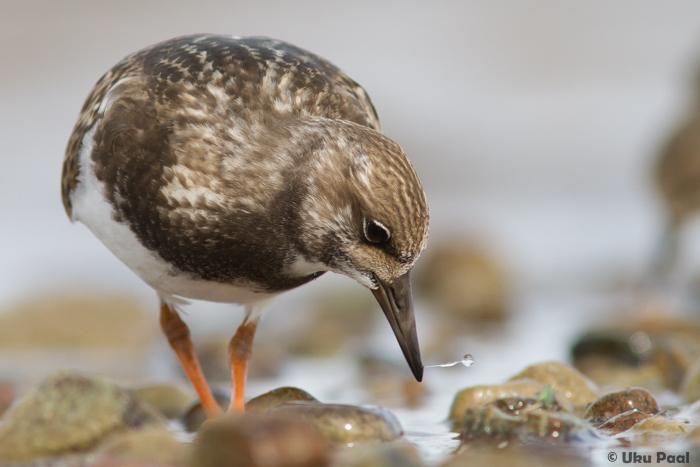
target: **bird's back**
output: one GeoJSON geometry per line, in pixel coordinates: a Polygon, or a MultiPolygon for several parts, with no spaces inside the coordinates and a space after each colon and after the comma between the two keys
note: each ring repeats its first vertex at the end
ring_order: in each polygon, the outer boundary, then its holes
{"type": "Polygon", "coordinates": [[[299,279],[285,279],[279,274],[290,249],[270,207],[281,210],[298,195],[285,177],[285,167],[292,168],[296,161],[274,157],[276,123],[302,118],[340,119],[379,130],[379,119],[365,90],[326,60],[289,44],[266,38],[243,38],[203,35],[178,38],[149,47],[124,59],[103,76],[89,94],[70,139],[65,155],[62,183],[63,202],[68,214],[72,216],[71,196],[82,179],[89,176],[87,167],[80,167],[80,150],[89,152],[94,177],[98,180],[116,221],[127,225],[143,245],[180,270],[200,279],[222,282],[233,282],[243,276],[269,290],[282,290],[299,285],[299,279]],[[255,244],[258,257],[248,258],[245,251],[255,244]]]}

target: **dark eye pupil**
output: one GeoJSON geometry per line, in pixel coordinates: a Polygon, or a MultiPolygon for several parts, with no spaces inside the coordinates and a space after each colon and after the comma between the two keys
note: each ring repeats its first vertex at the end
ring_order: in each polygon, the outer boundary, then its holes
{"type": "Polygon", "coordinates": [[[374,221],[367,222],[366,231],[366,236],[368,241],[375,243],[379,243],[386,242],[389,238],[389,233],[385,228],[374,221]]]}

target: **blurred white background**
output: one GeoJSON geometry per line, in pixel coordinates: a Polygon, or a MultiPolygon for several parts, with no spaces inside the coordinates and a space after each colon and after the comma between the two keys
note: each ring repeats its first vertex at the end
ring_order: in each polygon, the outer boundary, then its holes
{"type": "MultiPolygon", "coordinates": [[[[437,241],[461,230],[484,240],[505,260],[521,287],[585,285],[621,274],[635,274],[645,265],[661,228],[663,214],[651,183],[651,169],[658,147],[683,116],[692,98],[693,75],[700,55],[700,3],[693,1],[473,1],[411,2],[235,1],[0,1],[0,307],[37,292],[66,288],[126,291],[155,302],[155,296],[82,225],[70,225],[61,204],[59,184],[64,148],[84,100],[94,82],[122,57],[138,49],[178,35],[203,32],[243,35],[268,35],[308,49],[332,61],[367,89],[380,115],[385,133],[403,146],[423,180],[431,208],[431,240],[437,241]]],[[[324,277],[313,288],[335,279],[324,277]]]]}

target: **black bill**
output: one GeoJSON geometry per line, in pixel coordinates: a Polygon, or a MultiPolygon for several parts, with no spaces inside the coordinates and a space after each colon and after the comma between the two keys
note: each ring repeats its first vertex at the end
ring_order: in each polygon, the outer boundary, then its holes
{"type": "Polygon", "coordinates": [[[413,374],[418,381],[422,381],[423,369],[417,337],[412,295],[409,272],[397,278],[390,284],[377,278],[379,287],[372,291],[388,320],[395,334],[401,349],[413,374]]]}

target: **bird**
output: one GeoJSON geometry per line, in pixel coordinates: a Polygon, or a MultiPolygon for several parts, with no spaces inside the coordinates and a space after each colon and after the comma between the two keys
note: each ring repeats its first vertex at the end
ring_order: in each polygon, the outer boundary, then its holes
{"type": "Polygon", "coordinates": [[[700,210],[700,69],[695,75],[695,97],[690,103],[690,111],[681,123],[669,136],[660,149],[654,168],[655,183],[664,205],[667,219],[661,241],[653,258],[649,274],[649,282],[662,283],[667,282],[677,263],[681,247],[680,231],[700,210]]]}
{"type": "Polygon", "coordinates": [[[310,282],[328,271],[347,276],[371,291],[387,318],[414,377],[421,382],[423,375],[410,280],[411,270],[428,243],[429,212],[425,193],[416,171],[401,147],[382,133],[377,112],[366,91],[332,63],[290,43],[265,37],[202,34],[178,37],[142,49],[121,60],[98,80],[86,99],[66,147],[61,184],[62,200],[70,221],[84,223],[109,250],[158,293],[160,301],[160,326],[211,419],[222,414],[202,373],[187,325],[180,316],[181,305],[191,299],[243,305],[246,316],[229,343],[229,363],[232,375],[231,400],[227,412],[244,413],[247,370],[258,321],[280,294],[310,282]]]}

